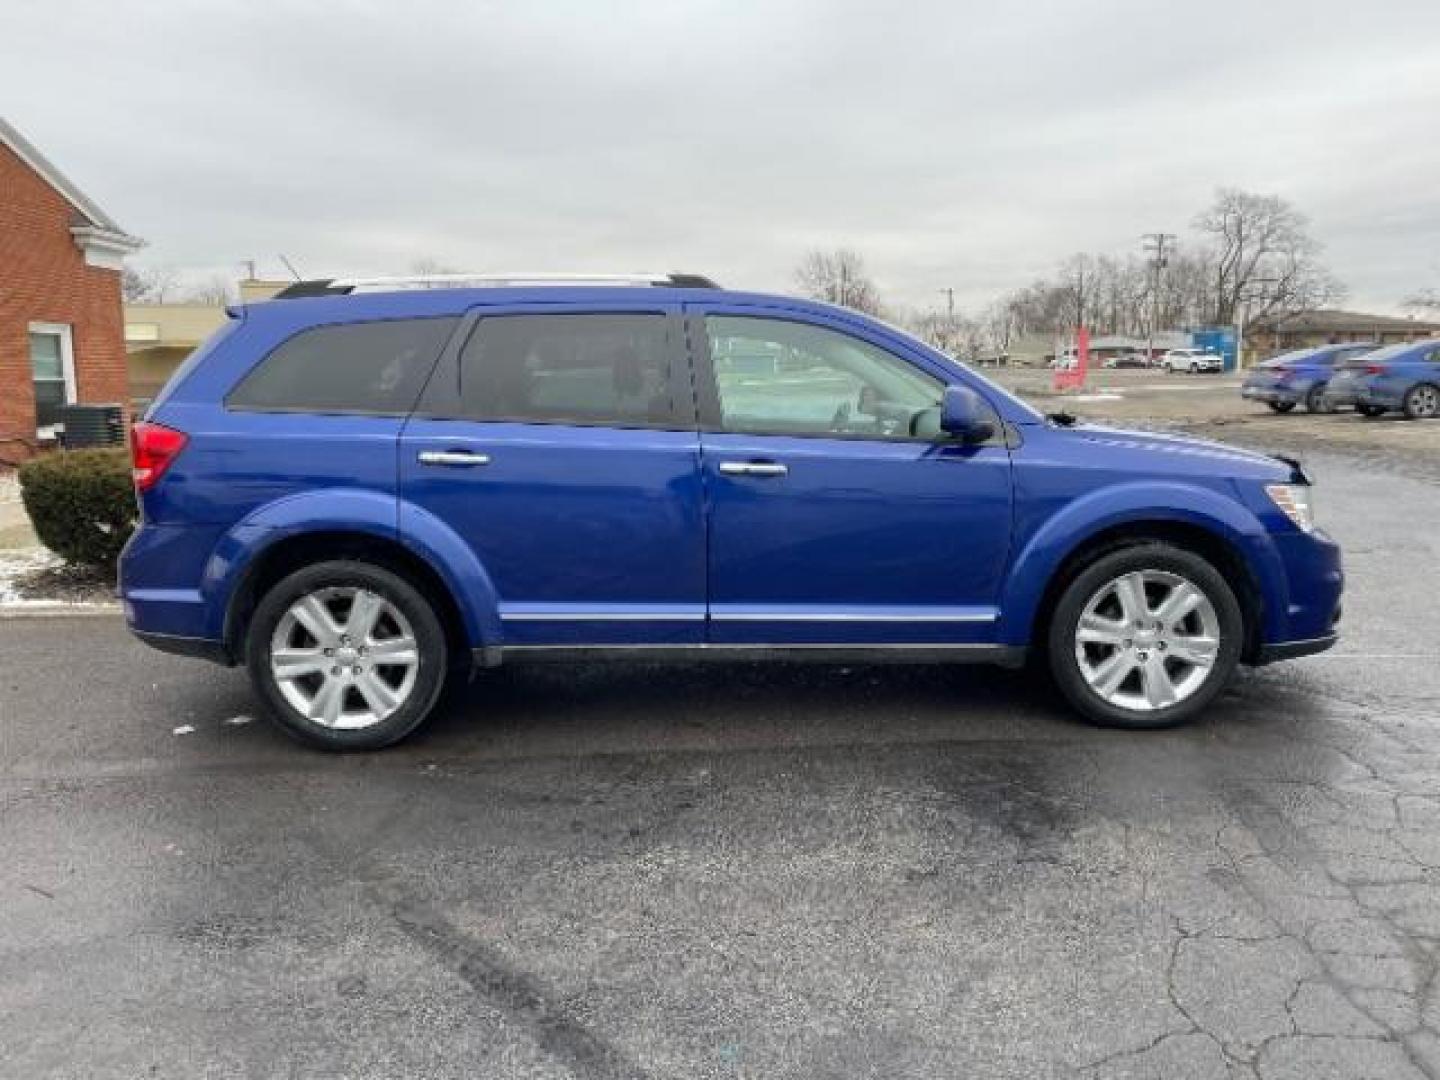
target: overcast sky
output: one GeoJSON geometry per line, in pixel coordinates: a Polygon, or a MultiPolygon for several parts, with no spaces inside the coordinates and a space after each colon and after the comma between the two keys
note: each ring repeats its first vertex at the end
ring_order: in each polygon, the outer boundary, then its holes
{"type": "Polygon", "coordinates": [[[86,192],[150,245],[139,262],[233,271],[244,258],[275,274],[282,251],[308,276],[404,271],[420,257],[478,269],[678,269],[709,274],[729,286],[786,290],[806,249],[846,245],[863,253],[888,300],[931,307],[947,285],[968,310],[1030,280],[1073,251],[1135,252],[1145,231],[1189,232],[1192,219],[1222,183],[1284,196],[1309,215],[1331,267],[1352,289],[1348,306],[1391,311],[1416,288],[1440,286],[1440,2],[1027,0],[620,2],[346,2],[140,3],[4,0],[0,28],[0,110],[86,192]]]}

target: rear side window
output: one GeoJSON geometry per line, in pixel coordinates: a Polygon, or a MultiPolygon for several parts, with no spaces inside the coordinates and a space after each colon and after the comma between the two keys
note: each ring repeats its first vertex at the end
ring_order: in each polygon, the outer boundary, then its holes
{"type": "Polygon", "coordinates": [[[427,318],[320,326],[301,332],[278,346],[247,375],[227,398],[227,407],[239,410],[305,412],[374,415],[407,415],[411,410],[439,354],[459,320],[455,318],[427,318]]]}
{"type": "Polygon", "coordinates": [[[486,317],[479,322],[460,356],[460,408],[465,419],[626,427],[673,427],[677,411],[673,397],[668,320],[661,314],[624,313],[620,314],[516,315],[486,317]]]}

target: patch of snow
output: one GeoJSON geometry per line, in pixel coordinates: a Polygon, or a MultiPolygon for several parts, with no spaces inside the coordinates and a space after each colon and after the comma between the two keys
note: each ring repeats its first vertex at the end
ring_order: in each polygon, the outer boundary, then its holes
{"type": "Polygon", "coordinates": [[[180,736],[191,734],[196,730],[193,725],[186,724],[178,726],[173,729],[173,735],[180,736]]]}
{"type": "Polygon", "coordinates": [[[26,606],[49,605],[51,601],[28,599],[21,597],[16,590],[16,580],[35,571],[60,565],[62,560],[44,548],[27,548],[0,552],[0,606],[22,607],[26,606]]]}
{"type": "Polygon", "coordinates": [[[253,718],[247,715],[242,714],[230,718],[225,721],[226,724],[232,726],[239,726],[248,724],[253,722],[253,718]]]}

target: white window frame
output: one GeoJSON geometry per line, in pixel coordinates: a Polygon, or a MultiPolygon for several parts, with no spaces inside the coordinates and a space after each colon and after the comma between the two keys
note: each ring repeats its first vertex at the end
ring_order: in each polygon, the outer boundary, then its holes
{"type": "MultiPolygon", "coordinates": [[[[63,378],[65,389],[65,400],[67,404],[75,404],[77,399],[77,389],[73,345],[73,330],[70,324],[43,322],[30,322],[26,333],[55,336],[60,339],[63,378]]],[[[51,425],[45,428],[37,428],[37,435],[43,439],[56,437],[58,425],[51,425]]],[[[32,358],[31,361],[31,381],[33,386],[35,380],[32,358]]],[[[28,335],[27,337],[27,358],[28,354],[28,335]]]]}

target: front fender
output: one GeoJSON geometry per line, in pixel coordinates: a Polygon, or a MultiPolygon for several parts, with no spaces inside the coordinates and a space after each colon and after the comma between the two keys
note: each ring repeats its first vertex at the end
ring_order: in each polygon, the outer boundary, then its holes
{"type": "Polygon", "coordinates": [[[206,636],[224,640],[230,600],[256,561],[277,543],[306,533],[339,532],[362,534],[401,544],[431,567],[448,588],[461,616],[467,638],[473,647],[499,642],[500,628],[497,599],[492,583],[469,545],[435,516],[381,492],[346,489],[313,491],[285,497],[256,509],[221,538],[207,563],[200,588],[206,603],[206,636]]]}
{"type": "Polygon", "coordinates": [[[1266,641],[1283,634],[1287,587],[1282,559],[1262,522],[1241,503],[1200,485],[1163,481],[1147,481],[1102,488],[1071,501],[1045,521],[1024,544],[1012,564],[1003,589],[998,639],[1004,644],[1031,645],[1035,619],[1047,587],[1067,556],[1098,535],[1116,527],[1143,523],[1168,522],[1201,527],[1234,547],[1255,573],[1262,593],[1262,627],[1266,641]]]}

